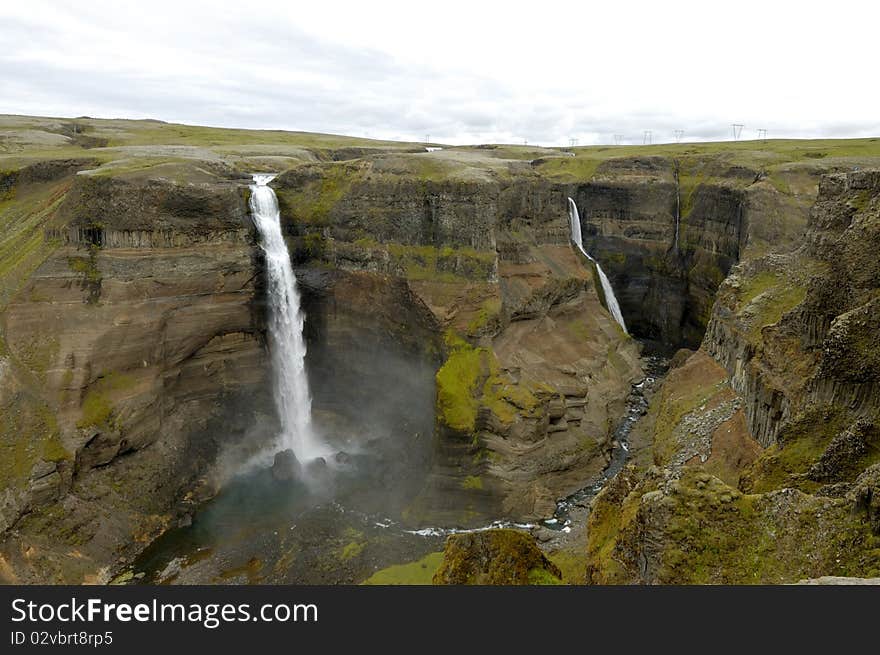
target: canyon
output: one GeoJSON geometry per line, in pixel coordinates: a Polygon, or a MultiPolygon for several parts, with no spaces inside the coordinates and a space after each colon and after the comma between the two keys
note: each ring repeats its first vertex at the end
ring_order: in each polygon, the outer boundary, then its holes
{"type": "Polygon", "coordinates": [[[0,175],[0,579],[19,582],[131,582],[145,556],[155,559],[150,581],[358,582],[426,556],[432,573],[448,530],[529,525],[552,563],[505,534],[452,538],[441,578],[457,582],[501,578],[474,570],[475,562],[511,543],[544,573],[518,568],[517,581],[613,582],[790,582],[805,578],[878,575],[878,429],[877,256],[880,143],[870,140],[556,149],[505,145],[450,148],[309,134],[197,128],[149,121],[4,117],[0,175]],[[312,513],[297,514],[313,536],[272,541],[258,556],[218,543],[163,560],[156,544],[185,542],[247,484],[281,493],[261,471],[241,471],[282,429],[274,400],[265,255],[249,209],[253,173],[270,173],[305,318],[303,333],[315,426],[339,454],[340,479],[312,513]],[[633,387],[645,381],[647,354],[670,360],[670,371],[629,436],[629,465],[598,492],[586,523],[550,536],[539,524],[553,514],[559,500],[602,479],[633,387]],[[596,268],[571,242],[569,197],[579,212],[584,249],[607,273],[629,333],[614,320],[596,268]]]}

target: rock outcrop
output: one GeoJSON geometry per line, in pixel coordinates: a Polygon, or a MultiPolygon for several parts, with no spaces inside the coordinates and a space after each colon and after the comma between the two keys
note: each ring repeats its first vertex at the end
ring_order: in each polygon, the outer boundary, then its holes
{"type": "Polygon", "coordinates": [[[561,584],[562,575],[558,567],[546,558],[530,535],[515,530],[499,529],[470,533],[458,534],[448,537],[443,554],[443,561],[433,578],[433,583],[440,585],[536,585],[561,584]]]}

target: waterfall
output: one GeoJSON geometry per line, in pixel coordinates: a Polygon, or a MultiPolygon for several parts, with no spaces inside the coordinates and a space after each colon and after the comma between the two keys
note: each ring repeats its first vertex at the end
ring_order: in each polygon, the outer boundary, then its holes
{"type": "Polygon", "coordinates": [[[298,459],[304,461],[326,454],[313,429],[311,417],[311,400],[305,366],[306,346],[303,337],[304,316],[300,307],[300,296],[287,247],[281,231],[280,216],[276,195],[268,183],[276,176],[255,174],[251,187],[250,207],[253,219],[260,236],[265,254],[267,274],[267,295],[269,303],[269,334],[274,383],[274,398],[282,428],[276,445],[278,450],[292,449],[298,459]]]}
{"type": "Polygon", "coordinates": [[[621,327],[625,333],[628,333],[626,327],[619,305],[610,282],[599,263],[584,250],[582,240],[582,233],[580,219],[578,209],[574,201],[569,196],[568,200],[571,234],[571,239],[584,255],[595,264],[606,301],[607,307],[615,320],[621,327]]]}

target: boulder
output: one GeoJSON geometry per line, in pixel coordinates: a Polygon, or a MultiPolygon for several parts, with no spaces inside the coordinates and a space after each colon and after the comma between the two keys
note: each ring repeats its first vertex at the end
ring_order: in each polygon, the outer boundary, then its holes
{"type": "Polygon", "coordinates": [[[299,478],[302,472],[302,466],[291,449],[286,449],[277,453],[276,452],[271,470],[273,478],[280,481],[290,481],[299,478]]]}

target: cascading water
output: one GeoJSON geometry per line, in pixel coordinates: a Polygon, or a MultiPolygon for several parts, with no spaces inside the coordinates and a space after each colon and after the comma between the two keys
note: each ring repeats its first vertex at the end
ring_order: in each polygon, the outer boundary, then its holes
{"type": "Polygon", "coordinates": [[[574,201],[570,197],[568,198],[571,233],[572,240],[586,257],[595,264],[603,291],[605,296],[607,307],[615,320],[627,334],[628,332],[619,305],[610,282],[599,263],[584,250],[582,242],[582,234],[579,214],[578,209],[574,201]]]}
{"type": "Polygon", "coordinates": [[[306,346],[303,337],[304,316],[300,307],[300,297],[288,250],[281,231],[279,210],[276,195],[268,183],[276,176],[255,174],[251,187],[250,207],[253,219],[260,236],[265,254],[267,273],[267,295],[269,302],[269,333],[274,380],[274,397],[281,424],[281,431],[276,444],[277,449],[292,449],[299,461],[308,461],[327,453],[314,431],[311,418],[311,400],[305,366],[306,346]]]}

